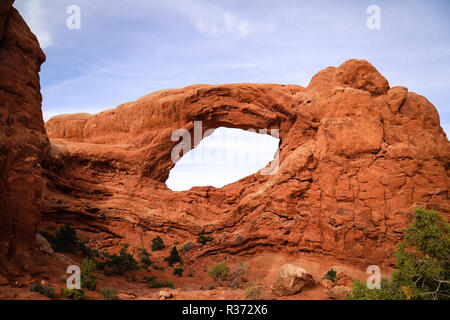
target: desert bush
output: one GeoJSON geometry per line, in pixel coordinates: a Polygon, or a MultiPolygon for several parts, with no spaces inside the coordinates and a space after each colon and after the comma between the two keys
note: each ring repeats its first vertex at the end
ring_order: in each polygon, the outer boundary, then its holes
{"type": "Polygon", "coordinates": [[[216,289],[216,286],[214,284],[210,284],[209,286],[208,284],[207,290],[212,290],[216,289]]]}
{"type": "Polygon", "coordinates": [[[134,271],[139,269],[138,263],[134,257],[128,252],[128,244],[124,244],[120,250],[119,255],[115,254],[104,253],[106,260],[98,264],[100,269],[106,269],[105,274],[110,275],[121,275],[125,273],[125,272],[129,272],[134,271]]]}
{"type": "Polygon", "coordinates": [[[358,281],[354,281],[353,291],[349,299],[443,299],[450,299],[450,265],[449,261],[450,253],[450,226],[446,221],[437,211],[418,208],[414,214],[414,218],[410,226],[404,232],[404,240],[398,244],[395,253],[397,270],[393,272],[391,282],[383,278],[380,290],[367,288],[366,284],[358,281]]]}
{"type": "Polygon", "coordinates": [[[54,297],[54,291],[53,287],[39,284],[37,283],[33,283],[30,288],[31,293],[32,292],[36,292],[48,297],[49,298],[53,299],[54,297]]]}
{"type": "Polygon", "coordinates": [[[230,272],[230,270],[227,264],[223,262],[212,267],[208,272],[209,275],[212,279],[217,280],[226,280],[230,272]]]}
{"type": "Polygon", "coordinates": [[[82,263],[81,270],[81,286],[86,289],[91,290],[91,291],[96,289],[97,283],[96,269],[96,265],[91,259],[87,258],[85,258],[82,263]]]}
{"type": "Polygon", "coordinates": [[[76,231],[68,225],[64,225],[58,230],[55,236],[54,236],[47,232],[39,231],[39,234],[43,236],[49,242],[53,249],[57,252],[67,252],[71,253],[76,251],[78,242],[78,239],[76,231]]]}
{"type": "Polygon", "coordinates": [[[199,236],[197,240],[197,242],[203,245],[207,243],[208,242],[212,242],[213,240],[214,239],[210,236],[200,235],[199,236]]]}
{"type": "Polygon", "coordinates": [[[153,282],[152,281],[156,280],[156,276],[144,276],[142,280],[142,282],[149,283],[153,282]]]}
{"type": "Polygon", "coordinates": [[[235,270],[231,276],[230,281],[230,286],[234,289],[236,289],[240,287],[241,281],[241,276],[245,274],[247,274],[247,266],[241,262],[239,263],[238,263],[235,269],[235,270]]]}
{"type": "Polygon", "coordinates": [[[322,280],[329,280],[335,283],[337,279],[336,278],[337,273],[332,267],[322,278],[322,280]]]}
{"type": "Polygon", "coordinates": [[[102,289],[101,293],[102,293],[103,300],[117,300],[118,298],[117,294],[117,290],[116,289],[107,287],[107,288],[102,289]]]}
{"type": "Polygon", "coordinates": [[[181,257],[180,257],[177,249],[176,246],[174,246],[171,251],[168,260],[169,266],[171,266],[175,263],[179,262],[180,263],[182,262],[181,257]]]}
{"type": "Polygon", "coordinates": [[[179,268],[174,268],[173,273],[175,275],[179,277],[182,277],[183,269],[184,268],[177,267],[179,268]]]}
{"type": "Polygon", "coordinates": [[[61,288],[61,293],[66,299],[73,300],[88,300],[88,298],[84,291],[80,289],[75,289],[61,288]]]}
{"type": "Polygon", "coordinates": [[[152,239],[152,243],[151,250],[154,251],[159,251],[164,249],[165,247],[163,240],[158,236],[152,239]]]}
{"type": "Polygon", "coordinates": [[[170,281],[162,281],[155,279],[149,283],[149,288],[172,288],[173,290],[174,286],[173,283],[170,281]]]}
{"type": "Polygon", "coordinates": [[[255,281],[250,281],[245,288],[245,294],[247,299],[256,300],[260,300],[263,289],[263,287],[259,282],[255,281]]]}
{"type": "Polygon", "coordinates": [[[146,271],[152,264],[152,262],[148,253],[146,249],[142,248],[139,248],[138,251],[138,257],[140,260],[142,268],[144,268],[146,271]]]}

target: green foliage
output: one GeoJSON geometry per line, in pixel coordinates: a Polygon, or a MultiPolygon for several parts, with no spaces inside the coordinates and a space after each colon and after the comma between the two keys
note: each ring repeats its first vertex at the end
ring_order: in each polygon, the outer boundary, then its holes
{"type": "Polygon", "coordinates": [[[139,248],[138,251],[138,258],[140,259],[141,265],[145,270],[149,270],[148,269],[152,264],[152,262],[148,253],[145,248],[139,248]]]}
{"type": "Polygon", "coordinates": [[[216,289],[216,286],[214,284],[210,284],[209,286],[208,284],[207,290],[212,290],[216,289]]]}
{"type": "Polygon", "coordinates": [[[223,262],[212,267],[208,272],[209,275],[212,279],[217,280],[226,280],[230,272],[230,270],[227,264],[223,262]]]}
{"type": "Polygon", "coordinates": [[[437,211],[419,208],[415,211],[413,223],[405,231],[405,236],[403,242],[399,243],[395,252],[397,270],[393,273],[391,282],[385,279],[381,280],[381,289],[368,289],[366,284],[358,281],[354,281],[353,292],[348,299],[450,299],[450,266],[449,262],[450,250],[450,226],[437,211]]]}
{"type": "Polygon", "coordinates": [[[323,281],[324,279],[329,280],[335,283],[336,282],[336,278],[337,272],[335,270],[331,268],[322,278],[323,281]]]}
{"type": "Polygon", "coordinates": [[[38,231],[38,233],[44,237],[49,243],[56,252],[64,252],[73,253],[77,251],[81,252],[84,257],[94,258],[99,256],[99,252],[90,248],[87,246],[88,240],[79,241],[76,230],[72,228],[67,224],[59,228],[55,236],[49,233],[44,231],[38,231]]]}
{"type": "Polygon", "coordinates": [[[79,241],[76,246],[77,250],[81,253],[83,257],[87,257],[93,259],[100,256],[100,254],[98,250],[92,249],[91,248],[87,246],[88,240],[82,240],[84,241],[79,241]]]}
{"type": "Polygon", "coordinates": [[[263,291],[263,286],[256,281],[251,281],[245,288],[245,294],[247,298],[247,299],[254,300],[259,300],[261,299],[261,295],[263,291]]]}
{"type": "Polygon", "coordinates": [[[353,281],[353,286],[352,293],[346,298],[349,300],[401,300],[405,299],[405,296],[401,289],[393,284],[386,279],[381,279],[380,285],[381,289],[369,289],[365,283],[358,280],[353,281]]]}
{"type": "Polygon", "coordinates": [[[145,276],[144,278],[143,276],[142,282],[150,283],[154,281],[155,279],[156,281],[156,276],[145,276]]]}
{"type": "Polygon", "coordinates": [[[117,294],[117,290],[116,289],[107,287],[107,288],[102,289],[101,293],[102,293],[103,300],[117,300],[118,298],[117,294]]]}
{"type": "Polygon", "coordinates": [[[155,279],[151,281],[149,285],[149,288],[172,288],[173,290],[174,286],[173,283],[170,281],[160,281],[156,279],[155,279]]]}
{"type": "Polygon", "coordinates": [[[182,262],[181,258],[178,253],[176,246],[174,246],[171,251],[168,260],[169,266],[171,266],[175,263],[179,262],[180,263],[182,262]]]}
{"type": "Polygon", "coordinates": [[[104,262],[100,262],[98,265],[100,269],[106,269],[105,274],[112,275],[121,275],[125,273],[125,272],[129,272],[134,271],[139,269],[138,263],[135,259],[131,254],[127,252],[128,248],[128,244],[124,244],[120,250],[119,255],[115,254],[104,253],[106,259],[104,262]]]}
{"type": "Polygon", "coordinates": [[[50,286],[41,285],[37,283],[33,283],[30,288],[31,293],[32,292],[36,292],[48,297],[49,298],[53,299],[54,297],[54,289],[50,286]]]}
{"type": "Polygon", "coordinates": [[[55,236],[52,235],[47,232],[38,232],[49,242],[53,249],[57,252],[67,252],[71,253],[76,251],[77,247],[78,241],[76,230],[72,229],[69,225],[63,225],[58,231],[55,236]]]}
{"type": "Polygon", "coordinates": [[[97,283],[96,269],[96,265],[91,259],[87,258],[85,258],[82,263],[81,270],[81,286],[86,289],[91,290],[91,291],[96,289],[97,283]]]}
{"type": "Polygon", "coordinates": [[[183,269],[184,268],[179,267],[178,268],[174,268],[173,274],[179,277],[182,277],[183,269]]]}
{"type": "Polygon", "coordinates": [[[154,251],[159,251],[164,249],[165,247],[163,240],[158,236],[152,239],[152,243],[151,250],[154,251]]]}
{"type": "Polygon", "coordinates": [[[61,288],[61,293],[66,299],[73,300],[88,300],[88,298],[84,291],[80,289],[75,289],[61,288]]]}
{"type": "Polygon", "coordinates": [[[207,243],[208,242],[212,242],[213,240],[213,238],[209,236],[199,235],[198,240],[197,238],[197,242],[203,245],[207,243]]]}

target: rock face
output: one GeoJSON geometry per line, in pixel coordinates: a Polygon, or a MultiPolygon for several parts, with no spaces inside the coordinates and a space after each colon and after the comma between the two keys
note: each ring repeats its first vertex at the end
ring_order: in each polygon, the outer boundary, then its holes
{"type": "Polygon", "coordinates": [[[0,209],[0,273],[13,274],[22,270],[34,268],[31,257],[35,247],[35,240],[36,228],[40,220],[41,208],[41,196],[43,183],[41,175],[41,163],[44,159],[49,145],[42,118],[40,84],[38,72],[45,59],[45,55],[40,48],[37,40],[19,14],[12,6],[13,0],[2,0],[0,4],[0,209]]]}
{"type": "Polygon", "coordinates": [[[306,286],[311,286],[315,284],[313,277],[309,274],[302,268],[299,267],[292,264],[284,264],[281,268],[275,283],[272,286],[273,292],[279,296],[287,296],[292,295],[298,293],[306,286]]]}
{"type": "Polygon", "coordinates": [[[105,230],[138,245],[140,240],[135,234],[135,226],[142,228],[144,238],[155,232],[164,232],[179,239],[193,240],[200,234],[213,235],[214,245],[205,249],[201,255],[270,249],[275,250],[317,252],[351,260],[361,260],[372,263],[392,260],[393,249],[412,217],[413,209],[418,206],[436,208],[448,219],[450,210],[449,191],[450,146],[434,106],[425,98],[402,87],[389,88],[388,81],[366,60],[349,60],[337,68],[329,67],[314,76],[307,88],[294,85],[257,84],[195,85],[180,89],[157,91],[134,101],[94,115],[81,114],[56,116],[45,124],[52,143],[52,160],[46,172],[48,186],[45,193],[44,220],[74,223],[83,219],[94,229],[105,230]],[[198,187],[185,192],[173,192],[164,184],[173,165],[170,157],[172,148],[179,142],[170,140],[174,129],[185,128],[193,134],[193,121],[202,121],[202,130],[224,127],[280,130],[279,169],[275,175],[263,175],[259,172],[222,188],[198,187]],[[235,242],[236,235],[242,235],[242,241],[235,242]]]}

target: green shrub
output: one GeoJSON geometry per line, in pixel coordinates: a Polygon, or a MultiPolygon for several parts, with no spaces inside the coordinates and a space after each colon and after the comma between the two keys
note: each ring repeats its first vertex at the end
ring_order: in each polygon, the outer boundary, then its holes
{"type": "Polygon", "coordinates": [[[337,273],[332,267],[322,278],[322,280],[329,280],[335,283],[337,279],[336,278],[337,273]]]}
{"type": "Polygon", "coordinates": [[[163,240],[158,236],[152,239],[152,243],[151,250],[154,251],[159,251],[164,249],[165,247],[163,240]]]}
{"type": "Polygon", "coordinates": [[[450,253],[450,226],[446,221],[437,211],[419,208],[415,211],[413,223],[405,231],[404,240],[398,244],[395,254],[397,270],[393,272],[391,282],[385,279],[381,280],[381,289],[368,289],[366,284],[358,281],[354,281],[353,292],[348,299],[450,299],[450,265],[449,261],[450,253]]]}
{"type": "Polygon", "coordinates": [[[93,259],[99,257],[100,255],[99,251],[91,248],[88,246],[87,245],[89,241],[90,240],[82,240],[84,241],[79,241],[76,246],[77,250],[81,253],[83,257],[87,257],[93,259]]]}
{"type": "Polygon", "coordinates": [[[139,269],[138,263],[135,259],[131,254],[127,252],[128,248],[128,244],[124,244],[120,250],[119,255],[115,254],[104,253],[106,260],[98,264],[100,269],[105,269],[105,274],[110,275],[121,275],[127,272],[134,271],[139,269]]]}
{"type": "Polygon", "coordinates": [[[156,280],[156,276],[145,276],[144,278],[143,276],[142,282],[149,283],[154,282],[152,281],[156,280]]]}
{"type": "Polygon", "coordinates": [[[180,256],[179,256],[177,248],[174,246],[171,251],[168,260],[169,266],[171,266],[175,263],[179,262],[180,264],[182,261],[180,256]]]}
{"type": "Polygon", "coordinates": [[[223,262],[224,263],[220,263],[212,267],[208,272],[209,275],[212,279],[217,280],[226,280],[230,272],[230,270],[227,264],[223,262]]]}
{"type": "Polygon", "coordinates": [[[31,293],[32,292],[36,292],[48,297],[49,298],[53,299],[54,297],[54,289],[50,286],[41,285],[37,283],[33,283],[30,288],[31,293]]]}
{"type": "Polygon", "coordinates": [[[102,293],[103,300],[117,300],[118,298],[117,294],[117,290],[113,288],[107,288],[109,287],[102,289],[101,293],[102,293]]]}
{"type": "Polygon", "coordinates": [[[149,288],[172,288],[173,290],[174,286],[173,283],[170,281],[160,281],[156,279],[155,279],[149,284],[149,288]]]}
{"type": "Polygon", "coordinates": [[[80,289],[75,289],[61,288],[61,293],[66,299],[73,300],[88,300],[88,298],[84,291],[80,289]]]}
{"type": "Polygon", "coordinates": [[[93,261],[88,258],[85,258],[82,263],[81,270],[81,285],[82,287],[91,291],[96,289],[97,283],[96,269],[96,265],[93,261]]]}
{"type": "Polygon", "coordinates": [[[247,299],[255,300],[259,300],[261,299],[261,295],[263,291],[263,286],[256,281],[250,281],[245,288],[245,294],[247,299]]]}
{"type": "Polygon", "coordinates": [[[199,235],[198,240],[197,238],[197,242],[203,245],[207,243],[208,242],[212,242],[213,240],[213,238],[209,236],[199,235]]]}
{"type": "Polygon", "coordinates": [[[165,270],[165,267],[164,266],[160,266],[156,264],[152,264],[152,268],[155,270],[165,270]]]}
{"type": "Polygon", "coordinates": [[[78,239],[76,231],[68,225],[64,225],[58,230],[55,236],[52,235],[47,232],[40,231],[39,234],[46,238],[52,247],[56,252],[67,252],[72,253],[76,251],[78,242],[78,239]]]}
{"type": "Polygon", "coordinates": [[[138,251],[138,257],[140,260],[142,268],[144,268],[146,271],[152,264],[152,262],[148,253],[145,248],[139,248],[138,251]]]}
{"type": "Polygon", "coordinates": [[[216,289],[216,286],[214,284],[210,284],[209,286],[208,284],[207,290],[212,290],[216,289]]]}
{"type": "Polygon", "coordinates": [[[177,267],[179,268],[175,268],[173,272],[173,274],[179,277],[182,277],[183,269],[184,268],[177,267]]]}

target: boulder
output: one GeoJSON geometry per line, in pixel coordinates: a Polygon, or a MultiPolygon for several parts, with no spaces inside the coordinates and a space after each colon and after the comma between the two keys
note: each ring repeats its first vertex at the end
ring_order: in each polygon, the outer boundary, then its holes
{"type": "Polygon", "coordinates": [[[36,234],[36,245],[39,251],[46,253],[50,255],[54,255],[54,251],[50,244],[49,243],[46,238],[39,234],[36,234]]]}
{"type": "Polygon", "coordinates": [[[275,283],[272,286],[273,292],[279,296],[286,296],[295,294],[300,292],[304,286],[314,286],[315,282],[312,276],[306,272],[303,268],[296,266],[292,264],[284,264],[281,268],[275,283]]]}
{"type": "Polygon", "coordinates": [[[342,286],[336,285],[338,286],[335,286],[330,289],[327,289],[323,292],[327,295],[332,299],[339,300],[343,300],[347,298],[347,297],[351,292],[351,287],[342,286]]]}

